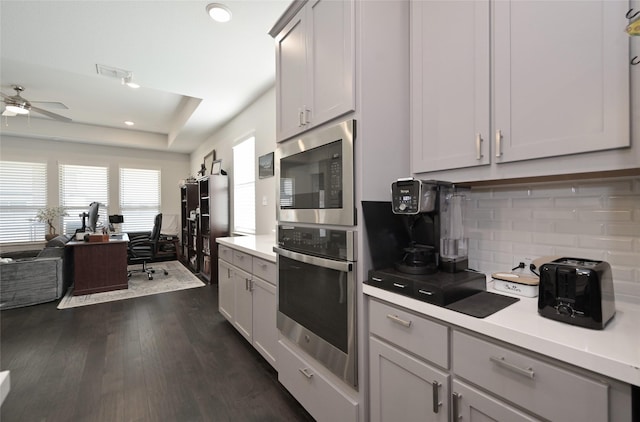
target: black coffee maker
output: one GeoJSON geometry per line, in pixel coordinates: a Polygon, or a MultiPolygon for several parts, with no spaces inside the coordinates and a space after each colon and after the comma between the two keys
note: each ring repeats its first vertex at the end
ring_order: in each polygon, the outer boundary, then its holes
{"type": "Polygon", "coordinates": [[[448,182],[407,178],[393,182],[391,188],[391,203],[363,203],[365,221],[374,267],[370,272],[366,283],[434,304],[444,306],[484,290],[486,285],[485,275],[468,269],[467,239],[463,229],[463,214],[466,190],[448,182]],[[386,205],[388,211],[384,217],[382,211],[386,205]]]}
{"type": "Polygon", "coordinates": [[[393,182],[391,190],[392,196],[392,210],[394,214],[405,216],[410,243],[404,250],[403,258],[394,265],[398,271],[410,274],[432,274],[438,271],[442,271],[454,273],[466,270],[468,266],[468,239],[464,236],[463,223],[463,212],[465,199],[464,190],[448,182],[431,180],[425,181],[408,178],[393,182]]]}

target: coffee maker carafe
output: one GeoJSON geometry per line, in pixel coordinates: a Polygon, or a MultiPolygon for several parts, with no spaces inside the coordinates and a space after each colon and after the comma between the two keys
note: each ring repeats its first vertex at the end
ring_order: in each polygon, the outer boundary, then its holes
{"type": "Polygon", "coordinates": [[[466,270],[468,265],[467,239],[464,234],[463,219],[465,200],[464,190],[448,182],[430,180],[426,181],[407,178],[392,183],[392,213],[405,216],[410,243],[404,250],[403,258],[394,266],[398,271],[410,274],[432,274],[438,271],[455,273],[466,270]]]}

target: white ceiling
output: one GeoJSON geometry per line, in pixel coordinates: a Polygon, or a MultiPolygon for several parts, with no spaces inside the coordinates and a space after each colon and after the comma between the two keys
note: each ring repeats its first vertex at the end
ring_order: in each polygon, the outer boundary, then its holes
{"type": "Polygon", "coordinates": [[[53,139],[179,152],[191,152],[226,122],[273,85],[275,74],[275,47],[268,31],[290,4],[291,0],[213,0],[228,6],[234,16],[230,22],[218,23],[210,19],[205,8],[209,1],[129,0],[45,1],[0,0],[0,87],[3,94],[14,95],[11,85],[20,84],[26,89],[21,95],[30,101],[62,102],[68,109],[53,108],[37,104],[33,105],[72,119],[71,123],[62,122],[31,112],[29,116],[2,117],[0,133],[7,135],[53,139]],[[96,64],[131,71],[140,88],[135,90],[121,84],[119,79],[98,75],[96,64]],[[123,124],[125,120],[135,121],[133,130],[123,124]]]}

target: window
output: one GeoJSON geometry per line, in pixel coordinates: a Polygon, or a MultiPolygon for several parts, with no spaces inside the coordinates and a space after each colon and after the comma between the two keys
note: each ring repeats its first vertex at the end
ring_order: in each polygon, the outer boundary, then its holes
{"type": "Polygon", "coordinates": [[[109,187],[108,168],[106,167],[71,165],[60,164],[59,169],[60,205],[64,207],[69,216],[63,217],[63,233],[70,234],[74,233],[76,229],[81,228],[83,219],[81,215],[87,212],[91,202],[100,202],[98,226],[101,227],[108,224],[108,193],[109,187]]]}
{"type": "Polygon", "coordinates": [[[160,182],[161,172],[156,170],[125,168],[120,168],[120,211],[123,216],[122,232],[151,231],[153,228],[155,216],[160,212],[160,192],[161,194],[160,182]]]}
{"type": "MultiPolygon", "coordinates": [[[[0,243],[38,241],[44,240],[46,229],[46,223],[37,222],[35,218],[38,210],[47,206],[47,163],[14,162],[10,161],[0,161],[0,243]]],[[[57,221],[54,225],[58,225],[57,221]]]]}
{"type": "Polygon", "coordinates": [[[233,202],[234,232],[250,234],[255,234],[255,170],[256,166],[255,159],[255,138],[251,137],[233,147],[233,168],[234,172],[233,193],[234,198],[233,202]]]}

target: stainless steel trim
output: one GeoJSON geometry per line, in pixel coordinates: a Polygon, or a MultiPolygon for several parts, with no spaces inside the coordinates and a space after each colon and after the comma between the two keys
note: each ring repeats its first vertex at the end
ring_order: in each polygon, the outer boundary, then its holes
{"type": "Polygon", "coordinates": [[[527,377],[533,379],[535,375],[535,373],[531,367],[527,368],[522,368],[510,362],[506,361],[504,357],[490,356],[490,361],[493,362],[502,367],[516,373],[527,377]]]}
{"type": "Polygon", "coordinates": [[[432,384],[432,408],[433,412],[437,414],[439,412],[439,408],[442,404],[439,400],[439,391],[438,391],[441,384],[437,381],[433,381],[432,384]]]}
{"type": "Polygon", "coordinates": [[[273,251],[280,255],[291,259],[320,267],[332,269],[343,272],[349,272],[353,271],[353,263],[348,261],[337,261],[294,252],[277,247],[273,247],[273,251]]]}
{"type": "Polygon", "coordinates": [[[327,224],[351,226],[355,225],[354,151],[355,129],[355,120],[348,120],[333,126],[308,133],[298,138],[291,139],[280,144],[276,150],[275,162],[276,178],[276,200],[279,201],[280,195],[280,160],[287,157],[340,140],[342,140],[342,153],[343,167],[342,171],[343,183],[343,209],[282,209],[277,205],[277,222],[299,222],[315,224],[327,224]]]}
{"type": "Polygon", "coordinates": [[[410,327],[412,323],[412,321],[407,321],[400,318],[397,315],[387,314],[387,318],[397,323],[406,327],[410,327]]]}
{"type": "Polygon", "coordinates": [[[502,156],[501,145],[502,135],[501,130],[497,130],[496,133],[495,144],[496,148],[496,152],[495,156],[498,158],[502,156]]]}
{"type": "Polygon", "coordinates": [[[461,399],[462,395],[458,393],[454,392],[452,394],[452,416],[454,421],[460,419],[461,419],[461,415],[459,415],[459,400],[461,399]]]}

